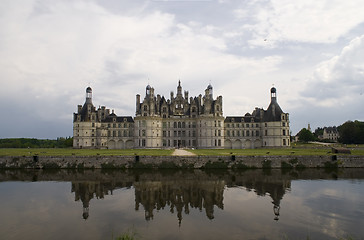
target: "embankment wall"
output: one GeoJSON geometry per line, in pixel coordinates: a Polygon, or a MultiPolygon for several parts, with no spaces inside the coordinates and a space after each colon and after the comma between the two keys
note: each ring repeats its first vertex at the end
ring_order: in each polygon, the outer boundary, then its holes
{"type": "Polygon", "coordinates": [[[254,168],[303,168],[332,167],[355,168],[364,168],[364,156],[343,155],[303,156],[286,155],[284,156],[272,156],[268,155],[262,156],[236,156],[234,155],[224,156],[134,156],[40,156],[0,156],[0,169],[21,168],[25,169],[70,168],[163,168],[254,168]]]}

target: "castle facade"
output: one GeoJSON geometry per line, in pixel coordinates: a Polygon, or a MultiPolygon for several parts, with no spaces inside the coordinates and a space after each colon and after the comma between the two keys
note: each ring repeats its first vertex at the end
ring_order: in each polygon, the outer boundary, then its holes
{"type": "Polygon", "coordinates": [[[188,97],[188,91],[182,92],[181,82],[179,80],[176,95],[172,91],[169,99],[154,93],[154,88],[149,85],[146,87],[145,96],[142,101],[140,94],[136,95],[136,108],[135,117],[127,116],[118,116],[112,111],[103,106],[96,109],[92,102],[92,90],[89,86],[86,90],[86,100],[84,105],[78,105],[78,111],[74,114],[73,127],[73,148],[98,148],[121,149],[144,148],[175,148],[232,149],[271,147],[290,147],[289,114],[283,112],[277,102],[276,88],[271,88],[271,102],[267,109],[257,108],[251,113],[247,113],[243,116],[223,116],[222,96],[213,97],[213,87],[209,84],[203,96],[188,97]]]}

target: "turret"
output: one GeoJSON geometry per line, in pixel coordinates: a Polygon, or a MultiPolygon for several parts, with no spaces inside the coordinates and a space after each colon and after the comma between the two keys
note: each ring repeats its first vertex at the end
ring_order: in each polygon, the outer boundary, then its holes
{"type": "Polygon", "coordinates": [[[211,84],[209,84],[205,92],[206,93],[206,97],[207,96],[211,99],[213,99],[213,88],[211,84]]]}
{"type": "Polygon", "coordinates": [[[271,102],[276,102],[277,101],[276,94],[276,89],[277,88],[273,87],[271,89],[271,102]]]}
{"type": "Polygon", "coordinates": [[[86,90],[86,102],[84,103],[88,104],[92,104],[92,91],[91,87],[87,87],[86,90]]]}

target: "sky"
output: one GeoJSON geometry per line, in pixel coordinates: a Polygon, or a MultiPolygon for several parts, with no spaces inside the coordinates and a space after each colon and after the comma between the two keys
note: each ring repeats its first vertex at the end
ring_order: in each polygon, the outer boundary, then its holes
{"type": "Polygon", "coordinates": [[[85,103],[85,89],[90,85],[93,90],[93,102],[96,107],[105,106],[121,116],[135,116],[135,95],[140,94],[144,99],[146,86],[150,84],[155,89],[155,93],[170,98],[170,90],[175,92],[179,79],[184,90],[189,91],[189,97],[203,94],[209,83],[213,86],[214,97],[223,96],[223,116],[240,116],[252,111],[257,107],[267,109],[270,102],[270,89],[273,85],[277,90],[277,100],[283,111],[290,113],[290,123],[292,135],[310,124],[313,130],[319,127],[340,125],[349,120],[364,120],[364,5],[361,0],[190,0],[60,0],[56,1],[36,0],[0,0],[0,100],[2,107],[0,122],[0,138],[12,138],[23,137],[52,139],[72,136],[73,113],[77,111],[77,105],[85,103]]]}

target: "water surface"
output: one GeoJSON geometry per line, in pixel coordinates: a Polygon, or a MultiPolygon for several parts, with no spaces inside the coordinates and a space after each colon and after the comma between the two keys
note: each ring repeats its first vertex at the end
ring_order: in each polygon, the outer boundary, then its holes
{"type": "Polygon", "coordinates": [[[135,233],[141,239],[331,239],[337,239],[350,236],[355,239],[364,239],[364,169],[348,169],[330,172],[313,169],[301,171],[289,171],[273,170],[266,172],[260,170],[238,171],[203,171],[199,170],[183,171],[72,171],[63,170],[57,171],[0,171],[0,231],[2,239],[113,239],[127,232],[135,233]]]}

